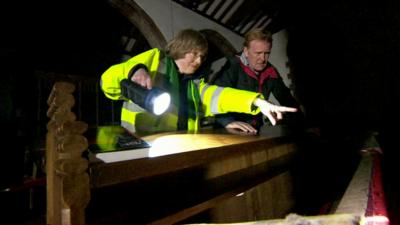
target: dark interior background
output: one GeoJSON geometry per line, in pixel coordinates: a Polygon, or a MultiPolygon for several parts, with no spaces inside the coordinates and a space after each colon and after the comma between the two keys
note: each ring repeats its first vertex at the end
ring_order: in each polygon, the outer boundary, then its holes
{"type": "MultiPolygon", "coordinates": [[[[396,1],[387,1],[345,2],[338,1],[310,2],[286,1],[284,13],[279,18],[289,32],[288,53],[297,95],[306,108],[311,119],[319,125],[342,125],[358,124],[354,127],[380,128],[383,124],[382,120],[394,120],[392,106],[397,96],[398,71],[397,64],[399,57],[399,31],[400,25],[399,6],[396,1]]],[[[2,7],[1,22],[2,31],[1,40],[1,60],[7,72],[1,77],[18,77],[18,81],[29,79],[30,71],[40,70],[94,77],[98,77],[108,66],[119,61],[124,51],[120,37],[131,32],[131,24],[105,1],[62,1],[55,3],[51,1],[25,4],[7,3],[2,7]]]]}
{"type": "MultiPolygon", "coordinates": [[[[391,183],[391,190],[398,190],[395,175],[398,170],[397,161],[397,130],[399,126],[398,104],[400,97],[399,89],[400,39],[400,7],[398,1],[392,0],[368,1],[327,1],[284,1],[284,14],[279,18],[289,32],[288,52],[293,80],[296,88],[295,93],[305,108],[310,124],[321,128],[321,132],[328,141],[346,140],[366,131],[374,130],[379,132],[379,141],[385,151],[386,168],[388,179],[391,183]]],[[[106,68],[119,61],[124,50],[120,40],[121,36],[130,32],[132,28],[128,21],[105,1],[95,1],[33,1],[26,3],[8,1],[2,4],[0,11],[0,59],[2,70],[0,77],[0,109],[2,127],[1,135],[4,146],[14,146],[0,150],[8,153],[1,157],[1,173],[13,180],[13,175],[23,173],[24,165],[20,158],[24,156],[23,146],[35,135],[32,127],[36,96],[35,91],[34,70],[40,70],[94,77],[99,77],[106,68]]]]}

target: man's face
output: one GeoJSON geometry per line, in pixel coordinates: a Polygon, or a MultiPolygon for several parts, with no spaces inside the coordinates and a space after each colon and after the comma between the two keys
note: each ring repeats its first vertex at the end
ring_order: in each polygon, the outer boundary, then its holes
{"type": "Polygon", "coordinates": [[[250,67],[254,70],[258,72],[260,72],[264,70],[267,64],[271,49],[271,43],[269,43],[263,40],[254,40],[250,42],[248,47],[244,47],[243,51],[248,60],[250,67]]]}

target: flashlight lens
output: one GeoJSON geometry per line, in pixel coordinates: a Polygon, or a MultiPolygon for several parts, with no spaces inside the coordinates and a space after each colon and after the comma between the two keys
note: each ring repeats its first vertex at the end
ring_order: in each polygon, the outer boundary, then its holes
{"type": "Polygon", "coordinates": [[[153,106],[153,110],[154,114],[159,115],[165,112],[169,106],[170,102],[170,95],[167,93],[162,93],[162,94],[158,96],[154,99],[153,106]]]}

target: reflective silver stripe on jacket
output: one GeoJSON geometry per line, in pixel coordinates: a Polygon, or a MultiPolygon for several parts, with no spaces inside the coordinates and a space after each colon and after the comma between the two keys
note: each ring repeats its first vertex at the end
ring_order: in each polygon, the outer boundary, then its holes
{"type": "Polygon", "coordinates": [[[146,110],[135,103],[134,102],[124,101],[122,107],[129,111],[134,112],[142,112],[146,111],[146,110]]]}
{"type": "Polygon", "coordinates": [[[121,126],[133,133],[137,132],[136,131],[135,127],[134,125],[124,121],[121,121],[121,126]]]}
{"type": "MultiPolygon", "coordinates": [[[[143,112],[146,110],[144,109],[138,105],[132,102],[124,101],[122,107],[127,110],[133,112],[143,112]]],[[[135,125],[128,122],[124,121],[121,120],[121,126],[125,128],[131,132],[136,132],[136,130],[135,125]]]]}
{"type": "Polygon", "coordinates": [[[167,69],[165,61],[166,59],[163,54],[160,55],[159,63],[157,68],[157,72],[153,78],[153,86],[156,86],[164,88],[165,85],[164,81],[165,83],[164,79],[166,79],[166,75],[167,71],[166,71],[167,69]]]}
{"type": "MultiPolygon", "coordinates": [[[[212,94],[210,105],[210,110],[212,114],[219,114],[218,107],[218,101],[221,94],[224,88],[222,87],[217,87],[215,91],[212,94]]],[[[201,99],[203,102],[204,96],[207,90],[210,86],[211,85],[206,84],[205,85],[202,90],[201,95],[201,99]]]]}

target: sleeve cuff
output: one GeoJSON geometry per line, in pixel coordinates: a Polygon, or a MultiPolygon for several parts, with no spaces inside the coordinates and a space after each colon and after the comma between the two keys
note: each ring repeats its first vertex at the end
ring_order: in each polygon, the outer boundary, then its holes
{"type": "Polygon", "coordinates": [[[142,68],[146,70],[147,72],[148,70],[148,68],[143,64],[138,64],[136,65],[130,70],[128,75],[128,79],[131,80],[132,76],[134,75],[136,71],[142,68]]]}

